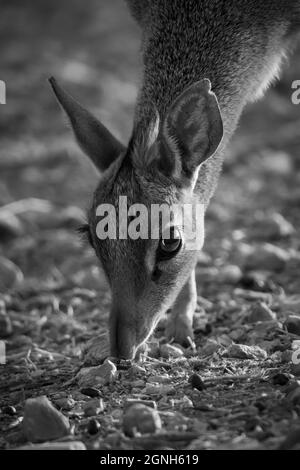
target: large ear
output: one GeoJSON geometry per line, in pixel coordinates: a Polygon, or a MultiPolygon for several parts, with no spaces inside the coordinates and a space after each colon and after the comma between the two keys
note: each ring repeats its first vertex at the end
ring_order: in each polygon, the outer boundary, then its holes
{"type": "Polygon", "coordinates": [[[105,171],[116,158],[124,151],[124,147],[90,112],[85,109],[75,100],[59,86],[55,79],[52,76],[49,81],[58,101],[67,115],[71,124],[76,139],[81,148],[91,159],[97,168],[101,171],[105,171]]]}
{"type": "Polygon", "coordinates": [[[216,95],[211,90],[211,82],[207,79],[203,79],[189,87],[174,101],[169,110],[163,123],[159,139],[159,167],[160,169],[180,178],[181,174],[191,179],[202,164],[215,153],[223,137],[223,124],[221,114],[216,95]]]}

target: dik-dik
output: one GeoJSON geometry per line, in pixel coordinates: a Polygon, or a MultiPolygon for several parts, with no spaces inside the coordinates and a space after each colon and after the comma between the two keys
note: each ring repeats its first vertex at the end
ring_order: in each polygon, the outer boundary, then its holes
{"type": "MultiPolygon", "coordinates": [[[[99,185],[95,191],[86,232],[111,286],[112,300],[110,319],[111,356],[132,359],[141,345],[146,342],[162,315],[172,307],[172,312],[166,334],[177,342],[185,345],[193,336],[193,316],[197,299],[195,275],[198,251],[187,249],[184,235],[175,218],[168,236],[163,235],[165,227],[161,227],[159,239],[112,239],[100,240],[96,233],[98,220],[96,212],[100,204],[111,204],[117,208],[120,196],[127,196],[128,204],[141,203],[149,207],[153,204],[202,204],[206,208],[215,190],[221,168],[225,148],[236,127],[243,108],[247,103],[260,97],[279,72],[283,60],[295,41],[300,22],[300,0],[127,0],[130,11],[141,27],[144,72],[137,102],[132,135],[128,147],[124,146],[94,117],[65,92],[52,77],[50,81],[58,100],[68,116],[79,145],[92,160],[101,175],[99,185]]],[[[205,222],[201,220],[198,229],[202,234],[205,222]]]]}

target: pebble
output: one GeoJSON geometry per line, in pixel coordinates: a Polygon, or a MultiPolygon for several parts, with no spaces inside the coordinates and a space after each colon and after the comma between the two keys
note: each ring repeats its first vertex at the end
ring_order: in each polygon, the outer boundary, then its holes
{"type": "Polygon", "coordinates": [[[157,409],[157,405],[155,401],[149,400],[140,400],[129,398],[125,401],[124,405],[124,409],[125,411],[130,407],[134,405],[139,404],[145,405],[154,409],[157,409]]]}
{"type": "Polygon", "coordinates": [[[204,346],[201,348],[200,352],[201,356],[210,356],[217,352],[221,349],[221,345],[214,340],[212,339],[208,339],[204,346]]]}
{"type": "Polygon", "coordinates": [[[76,377],[78,381],[79,386],[83,388],[91,387],[95,386],[95,388],[99,386],[107,385],[111,383],[116,379],[117,373],[117,369],[115,365],[111,361],[107,360],[101,365],[96,367],[82,368],[78,373],[76,377]]]}
{"type": "Polygon", "coordinates": [[[17,266],[12,262],[6,258],[0,256],[0,292],[7,289],[11,289],[22,283],[24,279],[24,275],[18,266],[17,266]]]}
{"type": "Polygon", "coordinates": [[[147,383],[145,389],[143,389],[143,393],[147,395],[163,395],[176,393],[174,388],[173,385],[161,384],[147,383]]]}
{"type": "Polygon", "coordinates": [[[96,399],[90,400],[83,405],[83,409],[85,416],[90,417],[96,416],[97,415],[104,411],[104,406],[102,398],[100,399],[96,399]]]}
{"type": "Polygon", "coordinates": [[[59,398],[55,400],[55,404],[58,408],[66,411],[70,411],[74,408],[75,404],[75,400],[71,398],[59,398]]]}
{"type": "Polygon", "coordinates": [[[266,303],[262,302],[257,302],[256,304],[251,307],[250,311],[247,316],[247,321],[250,323],[263,322],[272,321],[277,319],[276,314],[268,307],[266,303]]]}
{"type": "Polygon", "coordinates": [[[267,352],[258,346],[250,346],[238,344],[231,344],[222,354],[224,357],[242,359],[261,360],[265,360],[267,357],[267,352]]]}
{"type": "Polygon", "coordinates": [[[88,423],[87,430],[90,435],[96,435],[99,431],[101,427],[100,423],[95,419],[90,419],[88,423]]]}
{"type": "Polygon", "coordinates": [[[17,449],[18,450],[86,450],[86,447],[83,442],[79,441],[68,441],[66,442],[49,442],[41,444],[29,445],[23,446],[17,449]]]}
{"type": "Polygon", "coordinates": [[[91,398],[94,398],[101,397],[101,392],[97,389],[93,387],[86,387],[88,388],[84,388],[80,389],[80,393],[87,396],[91,398]]]}
{"type": "Polygon", "coordinates": [[[125,434],[130,437],[134,437],[136,433],[145,434],[153,434],[161,430],[162,426],[161,420],[158,411],[150,407],[146,406],[142,404],[137,404],[130,407],[125,411],[123,419],[123,429],[125,434]]]}
{"type": "Polygon", "coordinates": [[[97,366],[103,363],[103,362],[109,355],[110,350],[109,339],[109,334],[105,331],[94,338],[87,343],[84,349],[84,365],[89,366],[97,366]]]}
{"type": "Polygon", "coordinates": [[[165,358],[166,359],[175,358],[179,358],[184,356],[184,352],[179,348],[170,344],[166,343],[167,344],[162,344],[160,347],[160,351],[161,357],[165,358]]]}
{"type": "Polygon", "coordinates": [[[24,235],[24,229],[22,224],[19,218],[9,211],[1,209],[0,212],[0,243],[5,243],[10,242],[14,239],[23,235],[24,235]]]}
{"type": "Polygon", "coordinates": [[[205,384],[203,380],[200,376],[199,374],[195,373],[190,376],[188,381],[191,385],[194,388],[200,391],[203,391],[205,388],[205,384]]]}
{"type": "Polygon", "coordinates": [[[24,434],[28,440],[35,443],[58,439],[70,434],[70,426],[69,421],[62,413],[55,409],[46,396],[42,396],[37,398],[27,399],[25,403],[24,416],[22,424],[24,434]]]}
{"type": "Polygon", "coordinates": [[[17,412],[15,407],[10,405],[3,407],[1,411],[2,411],[2,413],[7,415],[12,416],[16,415],[17,412]]]}
{"type": "Polygon", "coordinates": [[[222,283],[231,284],[235,284],[239,283],[243,276],[243,274],[239,266],[233,265],[228,265],[221,268],[220,269],[218,275],[218,281],[222,283]]]}
{"type": "Polygon", "coordinates": [[[287,319],[284,323],[284,325],[288,332],[294,334],[298,336],[300,336],[300,316],[294,315],[289,315],[287,319]]]}
{"type": "Polygon", "coordinates": [[[281,272],[285,267],[290,258],[290,256],[288,252],[272,244],[266,243],[265,244],[252,248],[250,253],[246,256],[245,261],[244,260],[246,269],[251,270],[259,270],[281,272]]]}

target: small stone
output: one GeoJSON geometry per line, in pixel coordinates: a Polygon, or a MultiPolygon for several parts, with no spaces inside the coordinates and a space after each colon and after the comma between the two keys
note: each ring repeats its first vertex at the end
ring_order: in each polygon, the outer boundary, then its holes
{"type": "Polygon", "coordinates": [[[101,392],[97,389],[93,387],[88,387],[86,388],[82,388],[80,391],[80,393],[89,397],[94,398],[101,397],[101,392]]]}
{"type": "Polygon", "coordinates": [[[193,408],[193,403],[191,399],[185,395],[181,400],[182,408],[193,408]]]}
{"type": "Polygon", "coordinates": [[[287,319],[284,324],[284,325],[289,333],[296,334],[294,335],[300,336],[300,316],[294,315],[289,315],[287,319]]]}
{"type": "Polygon", "coordinates": [[[42,396],[40,397],[31,399],[27,399],[25,403],[24,416],[22,424],[24,433],[27,439],[34,443],[58,439],[70,434],[70,426],[69,421],[62,413],[55,409],[46,396],[42,396]]]}
{"type": "Polygon", "coordinates": [[[96,435],[99,431],[101,427],[100,423],[95,419],[91,419],[88,423],[87,430],[90,435],[96,435]]]}
{"type": "Polygon", "coordinates": [[[0,209],[0,243],[6,243],[10,242],[14,239],[23,235],[24,233],[24,229],[22,224],[18,217],[13,214],[13,213],[6,210],[0,209]]]}
{"type": "Polygon", "coordinates": [[[12,335],[13,331],[13,329],[12,324],[10,319],[6,313],[0,313],[0,338],[3,339],[7,338],[12,335]]]}
{"type": "Polygon", "coordinates": [[[124,414],[123,421],[123,429],[125,434],[130,437],[134,437],[137,433],[144,434],[153,434],[159,431],[162,427],[161,419],[158,412],[152,408],[141,404],[136,404],[127,409],[124,414]]]}
{"type": "Polygon", "coordinates": [[[288,384],[289,382],[289,376],[287,374],[281,373],[277,373],[277,374],[273,376],[273,384],[276,385],[284,386],[288,384]]]}
{"type": "Polygon", "coordinates": [[[19,267],[9,260],[3,257],[0,257],[0,292],[9,289],[11,289],[22,283],[24,279],[24,276],[22,272],[19,267]]]}
{"type": "Polygon", "coordinates": [[[251,270],[257,270],[274,271],[278,272],[282,271],[285,267],[290,258],[290,256],[288,252],[274,245],[267,243],[251,249],[251,251],[246,257],[245,261],[245,265],[246,269],[251,270]]]}
{"type": "Polygon", "coordinates": [[[58,408],[66,411],[70,411],[74,408],[75,404],[75,400],[69,397],[70,398],[59,398],[55,400],[55,404],[58,408]]]}
{"type": "Polygon", "coordinates": [[[184,354],[182,350],[177,347],[174,346],[166,343],[167,344],[162,344],[160,347],[160,351],[161,357],[165,358],[166,359],[175,358],[179,358],[184,356],[184,354]]]}
{"type": "Polygon", "coordinates": [[[130,407],[137,404],[141,404],[149,407],[155,409],[157,409],[157,405],[155,401],[149,400],[140,400],[129,398],[125,401],[124,406],[124,411],[125,411],[130,407]]]}
{"type": "Polygon", "coordinates": [[[200,376],[199,374],[195,373],[190,376],[188,381],[191,385],[194,388],[200,391],[203,391],[205,388],[205,384],[203,380],[200,376]]]}
{"type": "Polygon", "coordinates": [[[173,385],[152,383],[147,383],[145,389],[142,391],[147,395],[154,395],[154,396],[158,395],[162,395],[173,394],[175,391],[173,385]]]}
{"type": "Polygon", "coordinates": [[[115,365],[111,361],[107,360],[101,365],[96,367],[83,368],[78,372],[76,377],[78,381],[80,387],[85,388],[92,387],[96,387],[110,384],[116,379],[117,373],[117,369],[115,365]]]}
{"type": "Polygon", "coordinates": [[[256,304],[252,306],[248,315],[247,316],[247,321],[250,323],[264,322],[276,320],[276,314],[263,302],[257,302],[256,304]]]}
{"type": "Polygon", "coordinates": [[[233,265],[228,265],[223,267],[219,270],[218,277],[218,281],[222,283],[231,284],[237,284],[242,278],[243,274],[239,266],[233,265]]]}
{"type": "Polygon", "coordinates": [[[222,354],[224,357],[242,359],[261,360],[265,360],[267,357],[267,352],[259,347],[260,346],[250,346],[238,344],[231,344],[222,354]]]}
{"type": "Polygon", "coordinates": [[[96,416],[97,415],[104,411],[104,407],[103,400],[101,399],[92,399],[94,400],[90,400],[83,405],[83,409],[85,416],[90,417],[96,416]]]}
{"type": "Polygon", "coordinates": [[[221,349],[221,345],[214,340],[212,339],[208,339],[205,344],[201,349],[200,352],[201,356],[210,356],[217,352],[221,349]]]}
{"type": "Polygon", "coordinates": [[[29,445],[23,446],[17,449],[18,450],[86,450],[86,446],[80,441],[69,441],[65,442],[49,442],[41,444],[29,445]]]}
{"type": "Polygon", "coordinates": [[[95,338],[87,342],[87,343],[84,349],[84,365],[89,366],[97,366],[103,363],[108,356],[110,351],[109,338],[109,334],[105,331],[100,334],[95,338]]]}
{"type": "Polygon", "coordinates": [[[15,407],[10,405],[6,406],[2,408],[2,413],[7,415],[12,416],[16,415],[17,412],[15,407]]]}

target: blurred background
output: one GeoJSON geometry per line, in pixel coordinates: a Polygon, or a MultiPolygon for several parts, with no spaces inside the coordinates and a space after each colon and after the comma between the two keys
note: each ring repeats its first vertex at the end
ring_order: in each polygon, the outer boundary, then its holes
{"type": "MultiPolygon", "coordinates": [[[[97,175],[87,158],[77,149],[47,82],[49,76],[54,75],[70,93],[91,110],[125,143],[130,136],[134,105],[141,74],[139,33],[122,0],[72,0],[33,0],[26,2],[19,0],[2,0],[0,20],[0,79],[7,83],[7,105],[0,105],[0,252],[2,261],[0,269],[0,289],[4,291],[15,286],[26,285],[52,285],[71,281],[82,286],[97,287],[97,263],[89,249],[82,244],[74,229],[81,221],[97,181],[97,175]]],[[[256,222],[269,217],[273,223],[274,214],[284,215],[295,229],[299,221],[298,207],[300,200],[299,178],[300,120],[300,107],[291,103],[291,83],[300,77],[300,51],[296,52],[286,65],[281,81],[268,92],[265,99],[247,108],[231,146],[217,194],[208,213],[207,242],[205,250],[215,263],[226,263],[235,256],[231,249],[235,241],[243,241],[256,222]]],[[[298,240],[296,236],[291,243],[297,250],[298,240]]]]}

